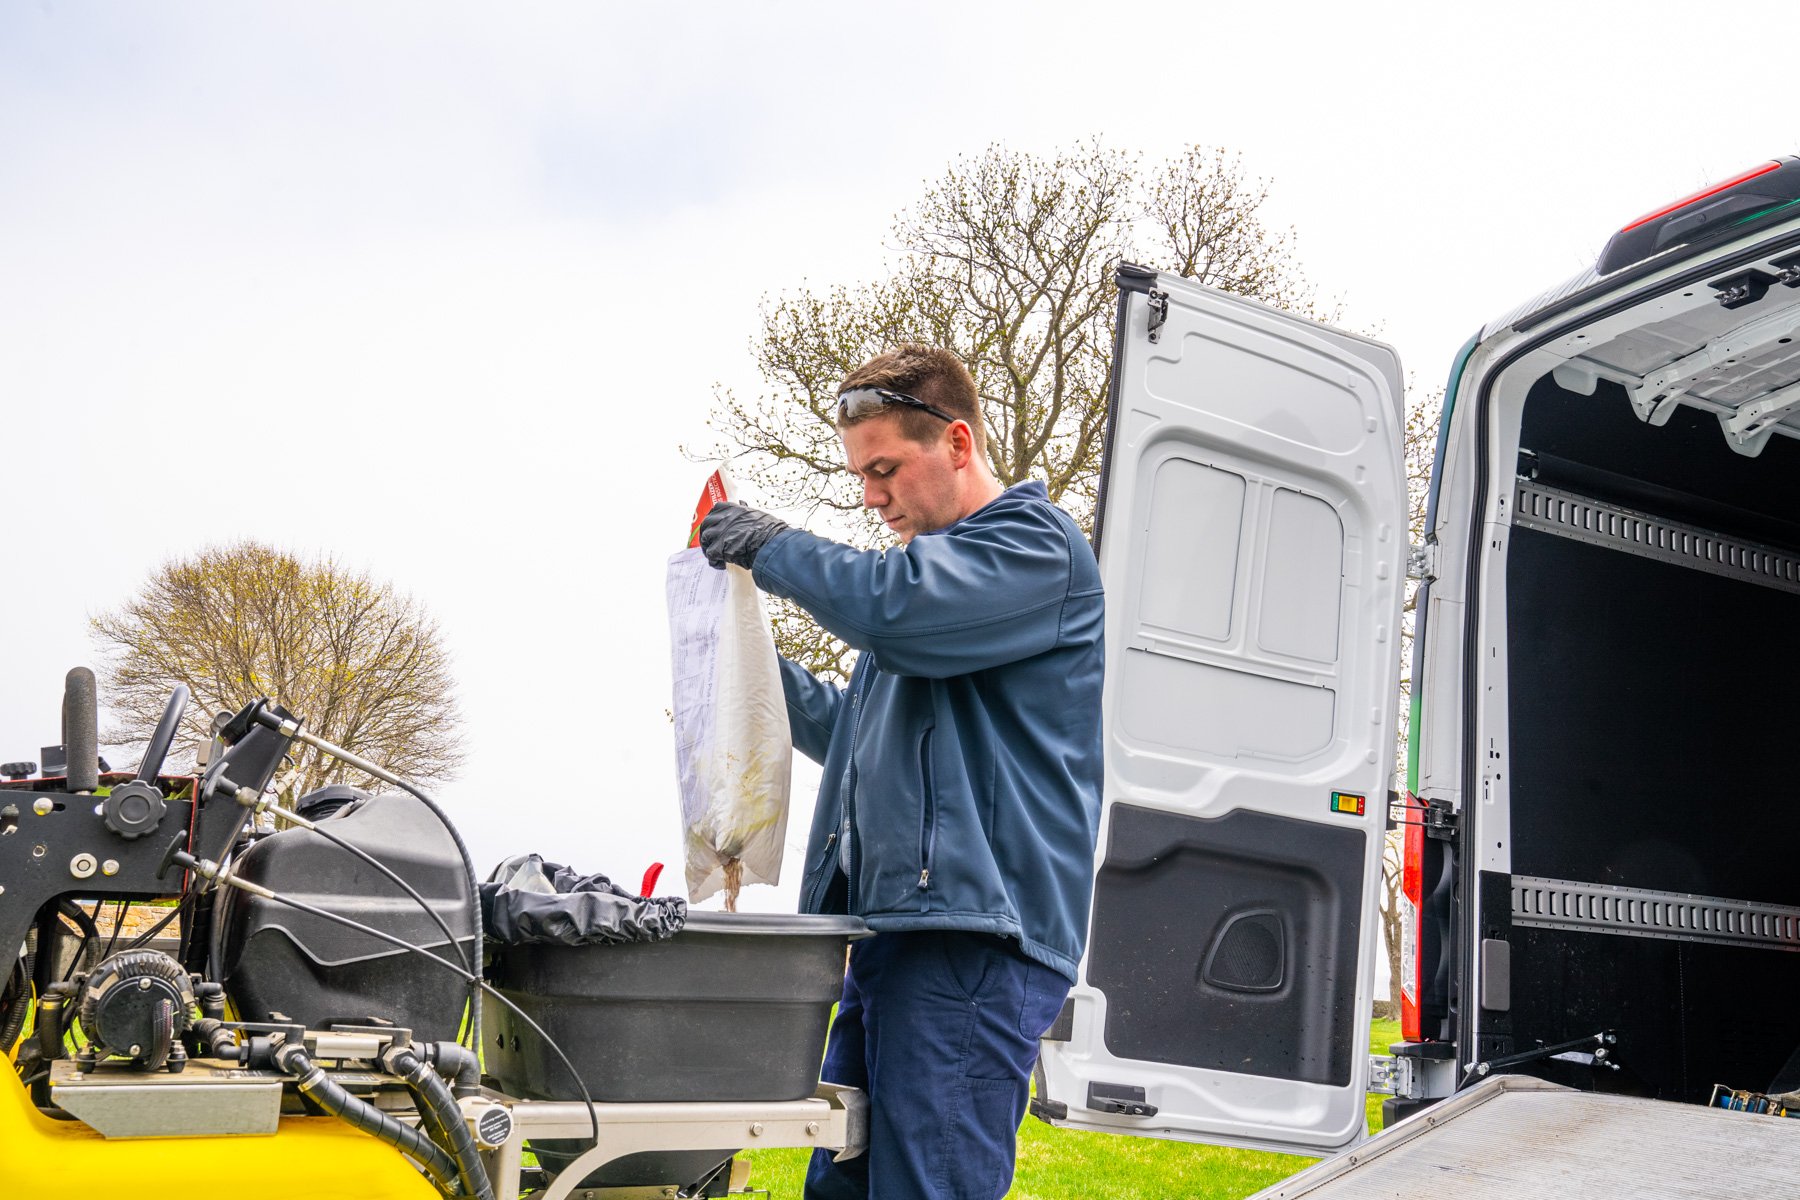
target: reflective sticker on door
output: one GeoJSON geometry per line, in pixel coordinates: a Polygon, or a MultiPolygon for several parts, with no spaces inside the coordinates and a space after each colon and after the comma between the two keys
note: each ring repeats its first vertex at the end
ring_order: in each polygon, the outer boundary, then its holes
{"type": "Polygon", "coordinates": [[[1401,927],[1400,945],[1401,951],[1400,986],[1406,997],[1416,1004],[1418,999],[1417,939],[1418,935],[1418,908],[1409,898],[1403,894],[1399,898],[1401,905],[1401,927]]]}

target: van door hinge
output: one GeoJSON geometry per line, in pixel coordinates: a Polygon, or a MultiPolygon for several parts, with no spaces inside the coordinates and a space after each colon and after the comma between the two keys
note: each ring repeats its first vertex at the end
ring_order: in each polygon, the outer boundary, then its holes
{"type": "Polygon", "coordinates": [[[1418,580],[1433,580],[1437,579],[1436,568],[1437,547],[1434,542],[1427,541],[1410,548],[1407,568],[1409,577],[1418,580]]]}
{"type": "Polygon", "coordinates": [[[1776,278],[1779,283],[1788,288],[1800,288],[1800,254],[1795,254],[1771,260],[1770,265],[1778,271],[1776,278]]]}
{"type": "Polygon", "coordinates": [[[1761,270],[1754,268],[1717,280],[1708,284],[1716,293],[1715,298],[1722,307],[1728,310],[1746,306],[1763,298],[1773,283],[1782,282],[1778,277],[1761,270]]]}
{"type": "Polygon", "coordinates": [[[1419,1099],[1423,1097],[1423,1089],[1412,1059],[1387,1055],[1371,1054],[1368,1060],[1369,1066],[1367,1091],[1374,1094],[1389,1095],[1404,1099],[1419,1099]]]}
{"type": "Polygon", "coordinates": [[[1151,343],[1159,343],[1161,334],[1161,330],[1167,319],[1169,306],[1169,293],[1152,289],[1148,294],[1149,315],[1148,320],[1148,338],[1151,343]]]}
{"type": "Polygon", "coordinates": [[[1386,827],[1389,832],[1412,825],[1420,826],[1425,836],[1440,840],[1455,841],[1459,828],[1459,813],[1451,801],[1414,798],[1415,807],[1404,803],[1398,794],[1390,791],[1386,827]]]}
{"type": "Polygon", "coordinates": [[[1440,840],[1455,841],[1459,832],[1460,820],[1458,811],[1447,801],[1435,799],[1426,799],[1421,817],[1425,836],[1440,840]]]}

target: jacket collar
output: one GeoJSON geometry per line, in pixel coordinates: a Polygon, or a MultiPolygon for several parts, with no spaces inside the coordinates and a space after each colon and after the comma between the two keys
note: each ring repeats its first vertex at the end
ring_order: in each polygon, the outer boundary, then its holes
{"type": "Polygon", "coordinates": [[[1046,484],[1036,480],[1027,480],[1012,486],[974,512],[941,529],[918,535],[922,538],[951,532],[968,523],[996,511],[1008,502],[1027,501],[1049,502],[1046,484]]]}

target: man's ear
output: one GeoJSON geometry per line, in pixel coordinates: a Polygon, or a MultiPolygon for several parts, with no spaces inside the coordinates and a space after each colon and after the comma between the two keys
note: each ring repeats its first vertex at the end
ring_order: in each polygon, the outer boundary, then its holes
{"type": "Polygon", "coordinates": [[[958,420],[951,423],[945,432],[949,440],[950,456],[953,467],[960,469],[968,466],[974,454],[974,442],[971,429],[966,421],[958,420]]]}

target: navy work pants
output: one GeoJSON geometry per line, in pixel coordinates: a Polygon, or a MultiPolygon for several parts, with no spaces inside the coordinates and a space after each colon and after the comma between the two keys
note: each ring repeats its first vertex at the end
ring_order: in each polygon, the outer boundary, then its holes
{"type": "Polygon", "coordinates": [[[1071,985],[1058,972],[1023,957],[1014,942],[987,935],[955,931],[881,933],[853,944],[840,1007],[832,1029],[823,1070],[824,1080],[865,1089],[870,1099],[869,1147],[865,1155],[838,1164],[826,1150],[815,1151],[807,1176],[806,1200],[923,1200],[929,1198],[999,1200],[1011,1186],[1018,1128],[1025,1112],[1039,1040],[1058,1013],[1071,985]]]}

